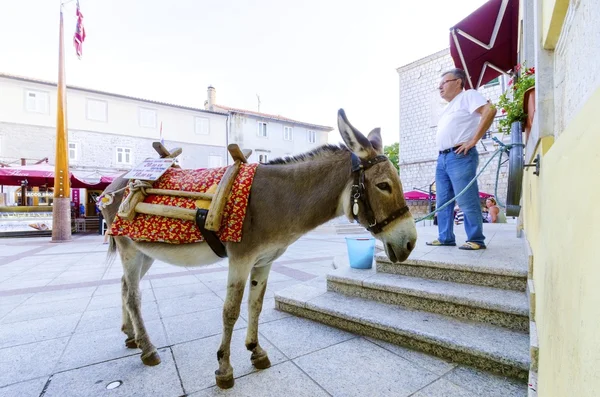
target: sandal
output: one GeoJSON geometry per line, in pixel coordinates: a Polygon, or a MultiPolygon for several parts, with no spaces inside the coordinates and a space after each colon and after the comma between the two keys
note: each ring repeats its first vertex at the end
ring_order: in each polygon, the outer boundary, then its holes
{"type": "Polygon", "coordinates": [[[456,246],[456,243],[443,243],[441,242],[437,239],[434,240],[430,242],[426,242],[426,245],[431,246],[456,246]]]}
{"type": "Polygon", "coordinates": [[[459,249],[464,250],[475,250],[486,249],[486,247],[484,244],[480,244],[472,242],[466,242],[466,243],[459,247],[459,249]]]}

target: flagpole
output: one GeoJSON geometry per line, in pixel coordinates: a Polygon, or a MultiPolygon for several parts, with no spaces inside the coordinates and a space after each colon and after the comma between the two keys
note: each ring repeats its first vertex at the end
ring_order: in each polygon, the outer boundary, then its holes
{"type": "Polygon", "coordinates": [[[59,38],[59,54],[57,96],[56,150],[54,187],[53,210],[52,242],[65,242],[71,240],[70,176],[69,172],[67,118],[66,117],[66,90],[64,56],[64,37],[62,5],[61,3],[60,15],[59,38]]]}

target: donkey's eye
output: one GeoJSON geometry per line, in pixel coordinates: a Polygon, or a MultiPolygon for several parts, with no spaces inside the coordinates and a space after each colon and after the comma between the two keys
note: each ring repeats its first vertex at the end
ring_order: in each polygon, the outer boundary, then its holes
{"type": "Polygon", "coordinates": [[[386,191],[390,193],[392,192],[391,186],[386,182],[381,182],[376,185],[378,189],[386,191]]]}

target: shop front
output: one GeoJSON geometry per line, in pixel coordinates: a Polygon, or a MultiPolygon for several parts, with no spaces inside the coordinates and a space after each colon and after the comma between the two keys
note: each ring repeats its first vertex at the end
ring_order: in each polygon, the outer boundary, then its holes
{"type": "MultiPolygon", "coordinates": [[[[54,190],[54,167],[47,164],[37,164],[25,166],[0,168],[0,236],[35,235],[50,235],[52,228],[52,214],[54,190]]],[[[113,180],[115,176],[99,176],[96,183],[76,177],[72,172],[70,176],[71,186],[71,211],[72,231],[97,231],[100,226],[96,206],[96,199],[104,189],[113,180]]]]}

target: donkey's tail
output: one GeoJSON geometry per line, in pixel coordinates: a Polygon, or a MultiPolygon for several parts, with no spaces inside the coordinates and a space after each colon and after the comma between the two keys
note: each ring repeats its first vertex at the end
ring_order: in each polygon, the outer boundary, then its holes
{"type": "Polygon", "coordinates": [[[116,257],[117,252],[117,248],[116,243],[114,238],[111,234],[109,237],[109,245],[107,253],[106,261],[108,265],[111,265],[114,261],[116,257]]]}

